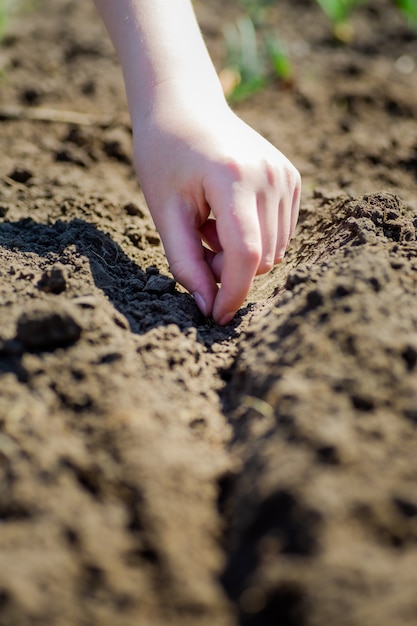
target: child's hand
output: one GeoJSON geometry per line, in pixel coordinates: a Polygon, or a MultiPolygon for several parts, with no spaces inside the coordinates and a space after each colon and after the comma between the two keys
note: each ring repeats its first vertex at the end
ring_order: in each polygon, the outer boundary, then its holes
{"type": "Polygon", "coordinates": [[[163,84],[158,87],[154,106],[144,119],[133,120],[136,168],[145,197],[164,246],[170,268],[176,280],[192,293],[200,310],[220,324],[227,324],[246,298],[255,275],[265,273],[282,260],[297,221],[301,186],[299,174],[285,156],[236,116],[221,99],[210,102],[201,98],[185,100],[184,94],[196,92],[195,85],[188,91],[186,85],[176,86],[163,84]]]}
{"type": "Polygon", "coordinates": [[[173,276],[194,295],[197,304],[204,314],[221,324],[229,322],[248,294],[254,276],[265,272],[282,259],[297,220],[300,192],[300,175],[285,157],[269,143],[232,113],[224,98],[219,80],[198,26],[191,0],[117,0],[95,0],[117,51],[123,71],[134,136],[135,160],[138,176],[156,226],[162,239],[173,276]]]}

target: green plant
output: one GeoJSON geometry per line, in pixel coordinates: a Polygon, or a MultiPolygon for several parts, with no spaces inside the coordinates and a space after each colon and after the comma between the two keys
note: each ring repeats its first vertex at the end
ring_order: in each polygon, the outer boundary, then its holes
{"type": "Polygon", "coordinates": [[[227,24],[224,30],[224,36],[226,44],[226,58],[225,67],[220,76],[226,96],[233,101],[242,100],[253,94],[264,86],[265,82],[264,73],[264,61],[259,49],[257,35],[252,19],[248,16],[243,16],[234,24],[227,24]]]}
{"type": "Polygon", "coordinates": [[[349,43],[353,37],[354,33],[349,20],[354,8],[365,0],[316,0],[317,3],[333,24],[333,32],[334,38],[344,43],[349,43]]]}
{"type": "MultiPolygon", "coordinates": [[[[293,70],[290,58],[284,46],[272,29],[269,8],[278,5],[279,0],[238,0],[244,11],[244,15],[233,24],[228,24],[223,31],[226,45],[226,53],[225,66],[220,75],[225,93],[230,101],[240,101],[252,95],[264,87],[274,76],[287,85],[293,85],[293,70]]],[[[355,34],[350,19],[353,12],[361,4],[366,4],[370,0],[312,0],[322,9],[332,24],[334,38],[344,43],[349,43],[355,34]]],[[[409,24],[417,28],[417,0],[393,0],[409,24]]]]}
{"type": "MultiPolygon", "coordinates": [[[[366,0],[316,0],[317,3],[332,22],[334,29],[334,33],[337,38],[344,40],[349,40],[352,34],[349,30],[348,23],[352,13],[359,4],[365,4],[366,0]]],[[[417,27],[417,0],[394,0],[395,4],[405,17],[410,25],[417,27]]]]}
{"type": "Polygon", "coordinates": [[[277,4],[277,0],[239,0],[239,3],[243,8],[245,12],[256,26],[263,22],[266,13],[268,8],[272,6],[277,4]]]}
{"type": "Polygon", "coordinates": [[[340,24],[346,22],[349,18],[353,10],[362,0],[316,0],[317,3],[332,22],[334,24],[340,24]]]}
{"type": "MultiPolygon", "coordinates": [[[[225,93],[229,100],[236,102],[247,98],[263,88],[270,79],[272,75],[287,83],[292,79],[292,65],[284,47],[270,29],[263,25],[256,28],[253,20],[248,14],[238,19],[236,23],[227,25],[224,30],[224,36],[226,44],[226,57],[225,66],[220,75],[225,93]]],[[[265,2],[271,4],[271,0],[261,0],[265,2]]],[[[250,0],[252,6],[256,0],[250,0]]]]}
{"type": "Polygon", "coordinates": [[[396,0],[396,4],[407,20],[412,26],[417,27],[417,0],[396,0]]]}
{"type": "Polygon", "coordinates": [[[268,57],[276,76],[282,81],[287,84],[292,83],[293,69],[290,58],[285,48],[276,36],[270,34],[265,36],[265,45],[268,57]]]}

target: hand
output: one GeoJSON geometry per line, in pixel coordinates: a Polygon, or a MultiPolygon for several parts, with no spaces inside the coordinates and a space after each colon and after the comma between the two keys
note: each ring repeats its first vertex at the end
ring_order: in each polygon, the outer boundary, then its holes
{"type": "Polygon", "coordinates": [[[282,260],[297,221],[301,186],[299,174],[283,154],[234,114],[222,99],[211,102],[203,98],[192,98],[184,102],[184,94],[196,92],[195,85],[189,90],[182,84],[178,87],[164,83],[158,86],[154,105],[143,120],[133,120],[135,162],[140,183],[157,229],[161,237],[172,274],[194,297],[201,311],[221,325],[227,324],[245,300],[255,275],[265,273],[282,260]]]}

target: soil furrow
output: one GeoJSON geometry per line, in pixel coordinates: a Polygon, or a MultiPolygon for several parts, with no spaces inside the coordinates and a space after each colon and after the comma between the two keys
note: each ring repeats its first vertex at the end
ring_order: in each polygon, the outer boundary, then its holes
{"type": "MultiPolygon", "coordinates": [[[[417,622],[417,387],[416,98],[417,37],[389,0],[361,4],[351,21],[353,37],[348,45],[335,40],[331,26],[314,1],[277,3],[268,14],[269,24],[290,56],[295,76],[290,86],[272,75],[264,90],[234,106],[240,115],[287,154],[303,174],[304,186],[299,225],[284,262],[256,280],[247,302],[231,324],[221,329],[200,314],[192,298],[173,280],[134,172],[129,123],[120,68],[91,2],[38,0],[34,9],[13,22],[0,47],[0,626],[312,626],[414,626],[417,622]]],[[[194,3],[209,47],[219,70],[224,58],[222,28],[243,13],[238,2],[194,3]]]]}

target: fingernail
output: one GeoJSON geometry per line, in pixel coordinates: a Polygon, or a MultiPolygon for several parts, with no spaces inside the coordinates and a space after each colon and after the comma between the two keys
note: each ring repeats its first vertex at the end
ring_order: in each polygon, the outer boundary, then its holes
{"type": "Polygon", "coordinates": [[[219,325],[223,326],[228,324],[233,318],[235,314],[234,312],[232,312],[225,314],[220,320],[219,325]]]}
{"type": "Polygon", "coordinates": [[[203,314],[207,317],[208,315],[208,308],[204,299],[198,292],[194,292],[193,296],[198,307],[203,314]]]}

